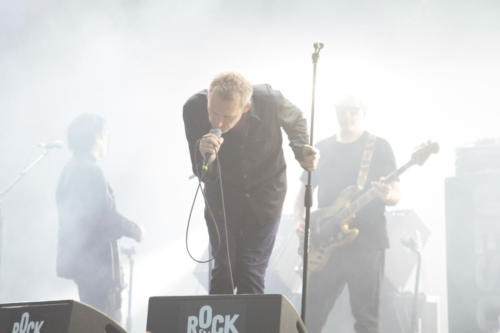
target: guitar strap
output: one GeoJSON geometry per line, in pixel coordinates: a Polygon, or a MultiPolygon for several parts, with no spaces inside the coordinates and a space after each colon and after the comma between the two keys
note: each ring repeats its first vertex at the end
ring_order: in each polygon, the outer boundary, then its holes
{"type": "Polygon", "coordinates": [[[374,151],[376,139],[376,136],[368,132],[368,138],[366,142],[362,157],[362,160],[360,166],[357,179],[357,186],[360,191],[364,189],[367,180],[370,167],[374,151]]]}

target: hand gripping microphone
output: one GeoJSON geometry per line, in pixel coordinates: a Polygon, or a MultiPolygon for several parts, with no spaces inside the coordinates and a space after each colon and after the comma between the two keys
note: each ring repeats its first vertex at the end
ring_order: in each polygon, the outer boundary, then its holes
{"type": "MultiPolygon", "coordinates": [[[[211,153],[206,152],[204,158],[202,168],[203,171],[207,171],[208,169],[208,162],[210,158],[211,154],[211,153]]],[[[222,133],[220,129],[218,128],[212,128],[209,133],[215,134],[217,137],[221,137],[222,133]]]]}

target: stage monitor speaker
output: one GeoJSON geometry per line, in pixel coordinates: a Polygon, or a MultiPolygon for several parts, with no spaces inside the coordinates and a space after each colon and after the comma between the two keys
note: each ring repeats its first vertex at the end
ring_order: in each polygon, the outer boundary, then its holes
{"type": "Polygon", "coordinates": [[[472,197],[472,190],[468,183],[458,178],[448,178],[445,183],[446,211],[447,268],[448,312],[449,331],[455,333],[461,333],[480,332],[476,319],[476,307],[480,291],[475,286],[475,278],[476,256],[474,246],[475,239],[474,222],[475,209],[472,197]]]}
{"type": "Polygon", "coordinates": [[[269,294],[265,295],[227,295],[150,297],[149,302],[147,325],[147,330],[152,333],[208,333],[212,332],[221,333],[298,333],[306,332],[304,324],[293,307],[284,296],[276,294],[269,294]]]}
{"type": "Polygon", "coordinates": [[[445,187],[446,205],[447,273],[448,297],[448,309],[449,331],[455,333],[486,332],[498,332],[498,317],[500,306],[500,209],[497,201],[500,196],[500,172],[496,171],[446,179],[445,187]]]}
{"type": "Polygon", "coordinates": [[[71,300],[21,303],[0,304],[0,332],[5,333],[127,333],[122,327],[104,314],[87,305],[71,300]]]}

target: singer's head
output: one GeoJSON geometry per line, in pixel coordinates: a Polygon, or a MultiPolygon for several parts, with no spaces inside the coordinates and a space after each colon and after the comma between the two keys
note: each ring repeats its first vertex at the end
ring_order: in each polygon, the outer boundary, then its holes
{"type": "Polygon", "coordinates": [[[74,119],[70,124],[67,130],[67,140],[69,149],[76,155],[91,155],[97,158],[105,157],[107,150],[107,130],[104,118],[96,114],[88,113],[83,113],[74,119]]]}
{"type": "Polygon", "coordinates": [[[209,120],[213,128],[220,128],[223,134],[232,129],[241,119],[244,114],[250,110],[251,106],[251,100],[253,89],[251,83],[238,73],[230,72],[225,72],[216,76],[212,81],[209,87],[207,95],[209,120]]]}

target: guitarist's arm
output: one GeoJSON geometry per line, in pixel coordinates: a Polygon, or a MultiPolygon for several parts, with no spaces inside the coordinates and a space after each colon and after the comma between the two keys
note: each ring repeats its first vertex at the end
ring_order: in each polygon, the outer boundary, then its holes
{"type": "Polygon", "coordinates": [[[390,183],[384,183],[384,176],[377,181],[372,181],[371,184],[375,192],[379,198],[383,201],[385,205],[390,206],[394,206],[399,202],[400,198],[400,194],[399,181],[396,180],[390,183]]]}

